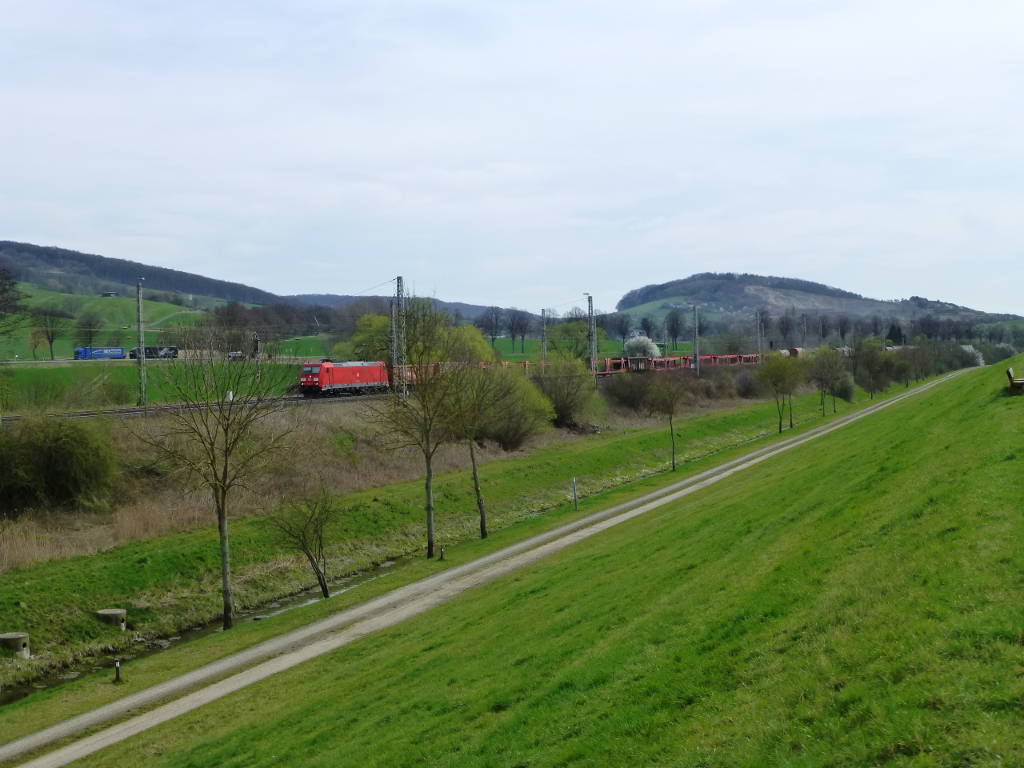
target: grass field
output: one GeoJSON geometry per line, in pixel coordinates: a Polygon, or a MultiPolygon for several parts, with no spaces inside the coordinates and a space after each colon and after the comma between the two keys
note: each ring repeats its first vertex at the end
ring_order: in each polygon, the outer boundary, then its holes
{"type": "MultiPolygon", "coordinates": [[[[39,410],[60,411],[88,410],[96,408],[110,408],[136,405],[138,389],[138,369],[135,361],[74,361],[64,364],[39,366],[15,365],[0,367],[0,409],[5,413],[15,413],[39,410]]],[[[170,402],[172,398],[162,383],[161,368],[174,363],[157,360],[147,361],[148,403],[154,405],[170,402]]],[[[281,364],[295,369],[295,378],[289,377],[289,383],[297,380],[298,364],[281,364]]]]}
{"type": "MultiPolygon", "coordinates": [[[[29,284],[19,284],[19,288],[25,295],[24,303],[29,307],[54,306],[62,307],[73,301],[73,313],[95,312],[101,320],[95,346],[122,346],[128,348],[136,346],[136,299],[125,296],[108,298],[76,296],[48,291],[29,284]]],[[[146,345],[161,344],[161,331],[172,324],[189,325],[205,313],[168,303],[144,300],[143,309],[146,328],[146,345]]],[[[8,337],[0,338],[0,360],[13,360],[16,355],[23,360],[34,359],[29,341],[30,329],[27,323],[8,337]]],[[[81,345],[74,339],[73,328],[54,343],[55,358],[71,358],[74,348],[81,345]]],[[[45,344],[36,349],[35,354],[38,359],[49,359],[49,349],[45,344]]]]}
{"type": "MultiPolygon", "coordinates": [[[[216,530],[212,527],[119,547],[98,554],[48,562],[4,573],[0,586],[3,626],[16,626],[33,634],[36,667],[62,663],[97,647],[127,641],[94,622],[91,610],[110,605],[129,605],[133,623],[144,632],[168,634],[218,615],[216,530]]],[[[643,429],[592,436],[588,439],[485,465],[480,470],[493,528],[561,508],[568,498],[571,477],[577,477],[581,495],[588,497],[666,468],[670,446],[665,429],[643,429]]],[[[340,499],[341,521],[330,533],[334,572],[345,573],[422,548],[422,483],[418,480],[346,495],[340,499]]],[[[240,605],[253,605],[308,585],[310,578],[306,567],[282,550],[266,520],[256,515],[232,523],[232,556],[240,605]]],[[[681,455],[689,471],[774,433],[774,404],[762,403],[677,421],[681,455]]],[[[441,475],[435,483],[439,543],[472,539],[477,526],[474,498],[467,471],[441,475]]],[[[813,394],[797,402],[797,416],[816,424],[813,394]]],[[[31,668],[21,666],[0,670],[8,682],[28,674],[31,668]]],[[[841,404],[840,414],[857,406],[841,404]]]]}
{"type": "MultiPolygon", "coordinates": [[[[449,544],[448,563],[454,564],[565,521],[576,514],[566,502],[569,475],[580,476],[583,500],[579,514],[625,499],[748,450],[747,441],[772,438],[773,406],[762,405],[702,416],[679,424],[688,462],[678,474],[644,474],[664,469],[668,439],[662,430],[593,438],[583,444],[544,451],[530,457],[489,464],[483,468],[484,488],[496,530],[487,541],[473,541],[474,511],[465,473],[453,473],[439,481],[441,539],[449,544]],[[521,493],[528,481],[531,493],[521,493]]],[[[94,606],[132,603],[131,619],[147,630],[165,629],[215,615],[218,604],[214,580],[202,572],[213,567],[216,550],[214,532],[204,530],[113,550],[97,556],[54,562],[6,574],[0,585],[0,605],[17,607],[4,622],[31,627],[36,649],[53,653],[52,661],[92,645],[115,644],[125,638],[96,623],[87,612],[94,606]]],[[[417,560],[388,572],[389,578],[363,586],[355,593],[222,634],[132,664],[132,685],[120,690],[122,694],[220,656],[323,614],[342,609],[352,601],[433,571],[442,565],[417,560]]],[[[419,482],[348,497],[346,527],[375,533],[344,543],[338,568],[382,559],[420,546],[419,482]]],[[[0,710],[0,733],[9,739],[119,695],[100,673],[0,710]]],[[[251,573],[241,586],[242,602],[310,582],[303,568],[267,573],[263,562],[276,555],[261,519],[238,521],[233,527],[233,549],[239,574],[251,573]]],[[[812,416],[810,397],[798,405],[798,416],[812,416]]],[[[18,679],[9,669],[8,680],[18,679]]]]}
{"type": "Polygon", "coordinates": [[[784,766],[851,765],[1005,766],[1024,762],[1024,619],[1020,503],[1024,488],[1020,437],[1024,398],[1003,397],[999,371],[982,369],[567,550],[530,570],[466,594],[442,608],[287,672],[91,757],[88,765],[351,766],[784,766]]]}

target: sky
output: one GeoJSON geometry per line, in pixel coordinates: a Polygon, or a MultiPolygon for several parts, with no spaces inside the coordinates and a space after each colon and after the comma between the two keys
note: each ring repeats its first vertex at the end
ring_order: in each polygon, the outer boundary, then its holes
{"type": "Polygon", "coordinates": [[[0,0],[0,239],[54,245],[237,281],[277,293],[386,293],[399,273],[418,295],[501,306],[570,308],[590,291],[599,309],[610,309],[630,289],[711,270],[802,277],[882,299],[922,295],[992,311],[1024,313],[1021,290],[1024,273],[1024,45],[1024,5],[1017,0],[856,0],[688,0],[623,2],[546,0],[204,2],[0,0]]]}

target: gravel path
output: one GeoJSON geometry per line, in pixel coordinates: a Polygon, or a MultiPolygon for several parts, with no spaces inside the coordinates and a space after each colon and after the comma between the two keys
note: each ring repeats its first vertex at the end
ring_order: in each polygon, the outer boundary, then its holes
{"type": "Polygon", "coordinates": [[[805,433],[767,446],[634,500],[601,511],[477,559],[400,588],[372,600],[204,666],[193,671],[0,747],[0,763],[174,697],[180,697],[23,764],[22,768],[54,768],[65,765],[280,672],[445,603],[465,591],[511,573],[596,534],[693,493],[784,452],[839,429],[946,381],[960,371],[920,386],[805,433]]]}

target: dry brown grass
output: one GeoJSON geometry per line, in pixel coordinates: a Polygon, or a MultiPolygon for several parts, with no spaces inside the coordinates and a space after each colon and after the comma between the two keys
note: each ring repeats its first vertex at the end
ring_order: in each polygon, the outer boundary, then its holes
{"type": "MultiPolygon", "coordinates": [[[[115,421],[111,430],[113,446],[123,458],[125,472],[114,508],[106,514],[71,511],[32,511],[15,520],[0,521],[0,572],[51,559],[87,554],[126,543],[213,524],[214,520],[207,490],[190,488],[187,479],[159,465],[156,454],[138,437],[143,431],[156,432],[168,426],[161,418],[115,421]]],[[[335,495],[417,479],[423,475],[422,457],[414,450],[388,451],[367,415],[365,402],[355,400],[290,408],[274,415],[263,429],[267,431],[290,430],[284,449],[274,456],[267,470],[255,478],[250,488],[238,489],[230,502],[233,517],[260,514],[290,500],[311,496],[321,489],[335,495]]],[[[478,452],[478,461],[485,462],[511,458],[555,445],[586,439],[581,434],[551,429],[534,438],[524,449],[508,454],[491,445],[478,452]]],[[[601,420],[602,428],[616,431],[662,427],[663,420],[625,411],[609,410],[601,420]]],[[[468,468],[469,458],[465,446],[443,446],[435,459],[435,472],[441,473],[468,468]]],[[[693,414],[735,406],[736,400],[712,401],[700,399],[687,410],[693,414]]]]}

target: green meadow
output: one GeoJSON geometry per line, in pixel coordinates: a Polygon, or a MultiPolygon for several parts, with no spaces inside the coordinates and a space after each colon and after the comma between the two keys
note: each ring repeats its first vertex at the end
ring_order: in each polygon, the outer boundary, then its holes
{"type": "Polygon", "coordinates": [[[278,766],[860,766],[1010,766],[1024,763],[1024,552],[1021,523],[1024,398],[1004,396],[1000,370],[980,369],[585,541],[516,575],[466,593],[447,605],[234,694],[89,758],[89,766],[278,766]]]}

